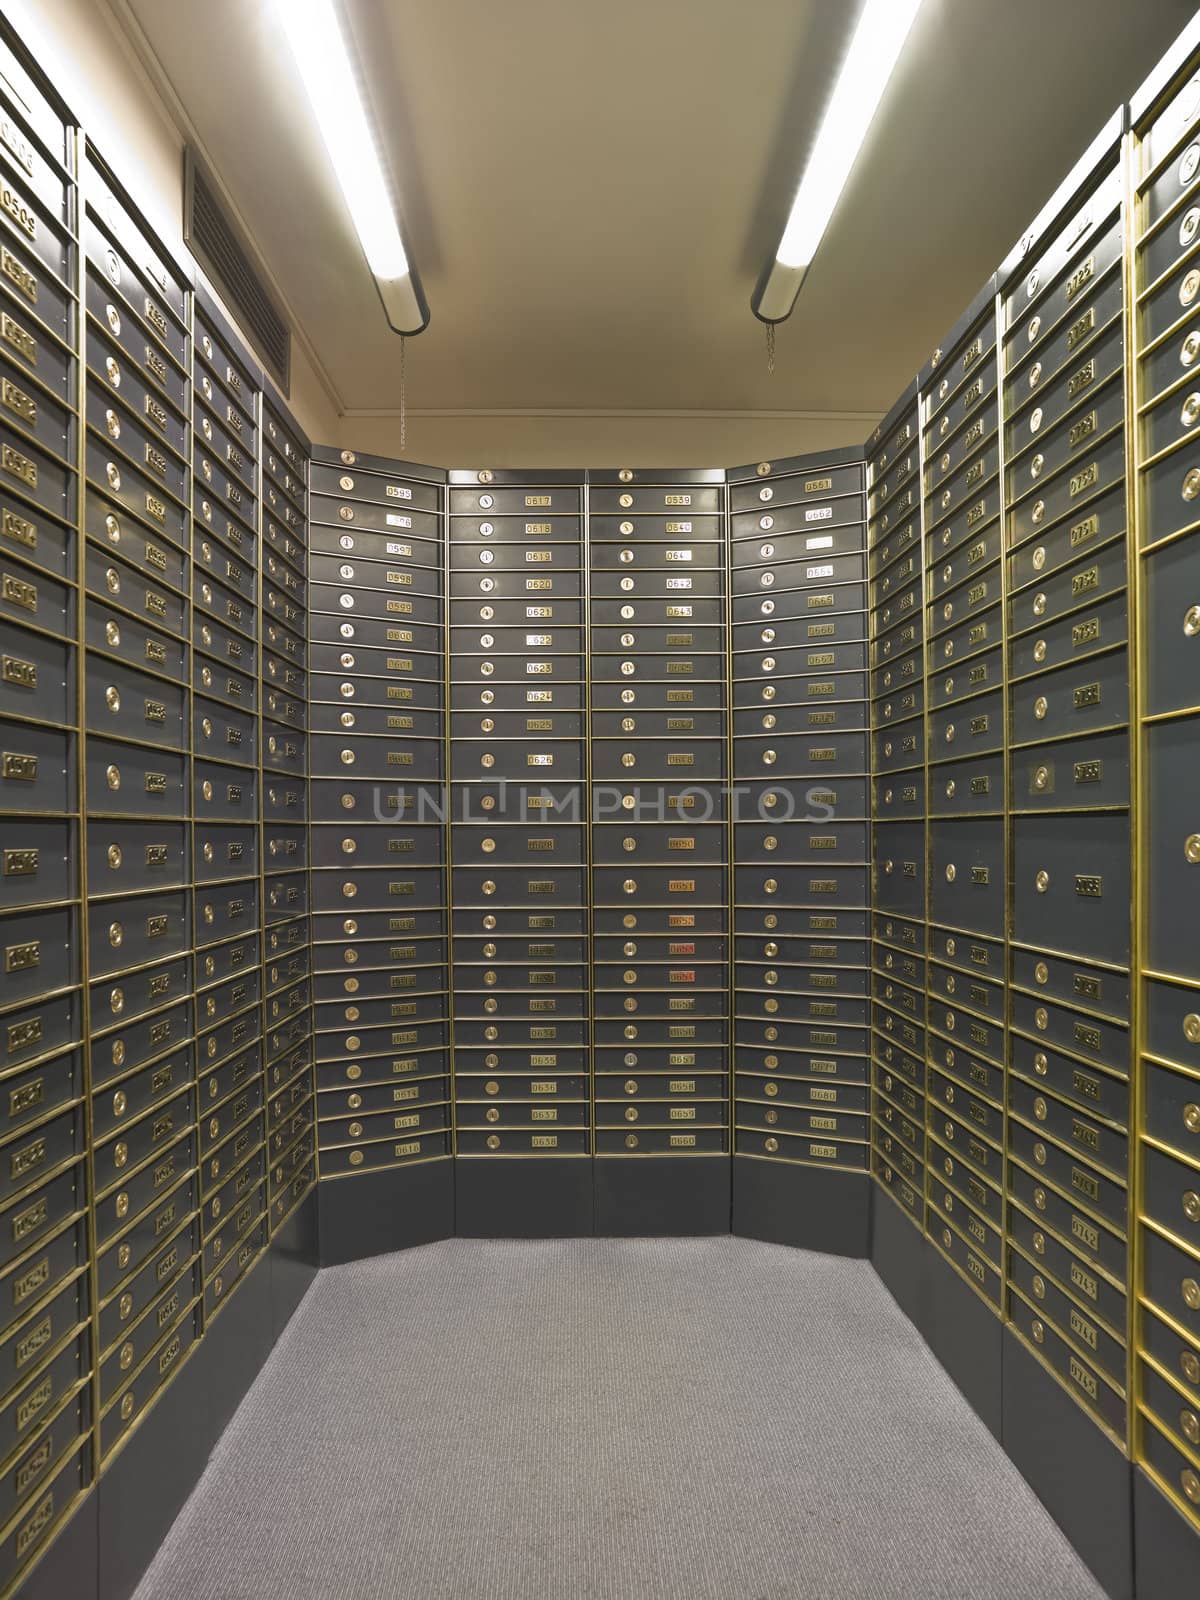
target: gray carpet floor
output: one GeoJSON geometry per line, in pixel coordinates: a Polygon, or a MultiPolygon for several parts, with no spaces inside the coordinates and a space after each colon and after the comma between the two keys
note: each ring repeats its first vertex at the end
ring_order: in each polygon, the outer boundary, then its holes
{"type": "Polygon", "coordinates": [[[1101,1591],[866,1265],[734,1239],[690,1241],[449,1242],[321,1273],[223,1438],[206,1472],[137,1591],[136,1600],[631,1600],[1103,1600],[1101,1591]]]}

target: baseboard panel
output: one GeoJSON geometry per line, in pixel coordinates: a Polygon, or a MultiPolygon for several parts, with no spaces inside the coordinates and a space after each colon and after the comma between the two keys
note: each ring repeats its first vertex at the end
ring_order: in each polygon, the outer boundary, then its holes
{"type": "MultiPolygon", "coordinates": [[[[1003,1330],[1003,1447],[1112,1600],[1130,1600],[1134,1593],[1132,1475],[1129,1461],[1023,1344],[1011,1329],[1003,1330]]],[[[1139,1600],[1180,1600],[1196,1586],[1163,1588],[1156,1595],[1138,1590],[1139,1600]]],[[[1176,1568],[1176,1584],[1182,1569],[1176,1568]]]]}
{"type": "Polygon", "coordinates": [[[455,1199],[455,1231],[460,1237],[529,1239],[591,1236],[594,1230],[594,1206],[590,1158],[485,1157],[457,1159],[454,1163],[455,1199]]]}
{"type": "Polygon", "coordinates": [[[997,1311],[983,1299],[931,1244],[926,1246],[926,1267],[921,1280],[922,1293],[916,1324],[942,1366],[995,1437],[1001,1439],[1002,1417],[1003,1324],[997,1311]]]}
{"type": "Polygon", "coordinates": [[[731,1165],[728,1156],[669,1156],[597,1157],[594,1162],[595,1198],[595,1233],[609,1237],[693,1237],[729,1234],[731,1221],[731,1165]]]}
{"type": "Polygon", "coordinates": [[[276,1341],[292,1316],[317,1273],[319,1264],[319,1186],[314,1186],[271,1239],[269,1254],[270,1260],[272,1315],[272,1344],[276,1341]]]}
{"type": "Polygon", "coordinates": [[[1138,1600],[1191,1600],[1200,1590],[1200,1534],[1143,1471],[1139,1469],[1133,1472],[1133,1497],[1135,1572],[1134,1590],[1138,1600]]]}
{"type": "Polygon", "coordinates": [[[449,1158],[343,1178],[325,1179],[318,1186],[319,1266],[327,1267],[453,1237],[455,1229],[455,1165],[449,1158]]]}
{"type": "Polygon", "coordinates": [[[98,1495],[93,1487],[54,1538],[27,1576],[13,1592],[12,1600],[98,1600],[98,1495]]]}
{"type": "Polygon", "coordinates": [[[871,1260],[877,1274],[902,1311],[924,1336],[922,1318],[928,1305],[928,1296],[925,1284],[930,1248],[922,1233],[899,1204],[895,1202],[877,1185],[873,1185],[873,1223],[871,1247],[871,1260]]]}
{"type": "Polygon", "coordinates": [[[739,1236],[843,1257],[866,1258],[871,1250],[871,1179],[869,1174],[826,1169],[737,1155],[732,1162],[732,1232],[739,1236]]]}
{"type": "Polygon", "coordinates": [[[98,1600],[128,1600],[204,1470],[216,1442],[268,1356],[272,1343],[271,1276],[265,1254],[239,1283],[178,1376],[134,1430],[102,1476],[98,1489],[98,1600]]]}

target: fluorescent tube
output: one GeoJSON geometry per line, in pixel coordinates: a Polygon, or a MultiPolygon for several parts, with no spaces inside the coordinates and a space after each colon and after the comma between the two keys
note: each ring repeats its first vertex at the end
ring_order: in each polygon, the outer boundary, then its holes
{"type": "Polygon", "coordinates": [[[754,311],[765,321],[779,321],[789,315],[803,277],[814,256],[857,157],[922,0],[866,0],[797,192],[773,263],[754,292],[754,311]]]}
{"type": "Polygon", "coordinates": [[[419,332],[429,317],[404,246],[376,141],[367,116],[334,0],[274,0],[280,30],[288,40],[323,139],[370,268],[396,332],[419,332]]]}

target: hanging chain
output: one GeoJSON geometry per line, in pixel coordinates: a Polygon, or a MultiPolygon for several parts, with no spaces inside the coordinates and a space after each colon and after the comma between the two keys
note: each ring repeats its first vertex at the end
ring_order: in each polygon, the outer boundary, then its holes
{"type": "Polygon", "coordinates": [[[766,323],[766,339],[767,369],[769,374],[773,374],[775,369],[776,330],[774,323],[766,323]]]}
{"type": "Polygon", "coordinates": [[[402,452],[406,448],[407,425],[407,387],[406,364],[406,337],[400,336],[400,448],[402,452]]]}

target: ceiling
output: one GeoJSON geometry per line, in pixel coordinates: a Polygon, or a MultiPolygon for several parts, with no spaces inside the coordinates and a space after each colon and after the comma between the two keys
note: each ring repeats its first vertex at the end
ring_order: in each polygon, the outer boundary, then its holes
{"type": "MultiPolygon", "coordinates": [[[[778,236],[858,7],[849,0],[344,0],[433,318],[429,330],[407,344],[408,400],[415,410],[507,419],[515,414],[835,414],[847,438],[862,439],[1006,252],[1109,113],[1140,81],[1194,11],[1194,0],[925,0],[899,67],[768,372],[762,327],[748,311],[751,289],[778,236]]],[[[328,381],[336,409],[347,414],[393,413],[400,403],[400,343],[390,334],[285,46],[272,36],[273,0],[120,0],[185,111],[328,381]]]]}

